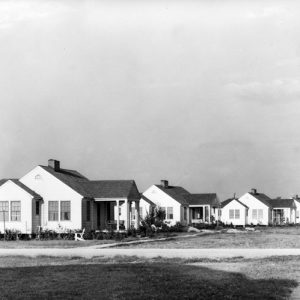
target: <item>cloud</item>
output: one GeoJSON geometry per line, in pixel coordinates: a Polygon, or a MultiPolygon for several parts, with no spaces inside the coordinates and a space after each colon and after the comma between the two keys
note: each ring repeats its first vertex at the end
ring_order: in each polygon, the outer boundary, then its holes
{"type": "Polygon", "coordinates": [[[237,98],[252,101],[258,101],[266,104],[270,103],[287,102],[298,100],[300,96],[300,78],[290,78],[288,79],[276,79],[269,82],[252,82],[240,84],[236,83],[230,83],[225,86],[226,91],[230,94],[237,98]]]}

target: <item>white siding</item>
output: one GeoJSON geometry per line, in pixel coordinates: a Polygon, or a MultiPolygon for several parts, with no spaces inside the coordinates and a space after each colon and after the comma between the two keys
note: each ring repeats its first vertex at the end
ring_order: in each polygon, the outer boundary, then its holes
{"type": "Polygon", "coordinates": [[[236,200],[232,200],[232,201],[222,208],[221,221],[226,224],[240,225],[244,226],[246,225],[247,213],[247,208],[241,204],[237,201],[236,200]],[[229,215],[230,214],[230,210],[239,210],[239,218],[235,218],[231,219],[229,215]]]}
{"type": "MultiPolygon", "coordinates": [[[[32,233],[32,196],[17,185],[11,181],[6,181],[0,188],[0,201],[9,201],[9,220],[5,222],[5,229],[16,230],[21,231],[21,233],[28,233],[28,234],[32,233]],[[21,221],[11,221],[11,201],[21,201],[21,221]]],[[[4,230],[4,222],[0,220],[0,231],[3,232],[4,230]]]]}
{"type": "Polygon", "coordinates": [[[251,224],[256,225],[258,224],[263,225],[269,225],[270,222],[271,224],[271,212],[268,206],[263,203],[247,192],[246,194],[240,197],[239,201],[246,205],[249,209],[248,212],[248,220],[247,224],[251,224]],[[253,210],[262,210],[263,214],[263,216],[261,220],[257,220],[256,218],[253,218],[253,210]]]}
{"type": "Polygon", "coordinates": [[[20,179],[21,182],[37,193],[42,196],[44,201],[41,208],[42,217],[41,224],[42,227],[50,229],[57,229],[60,227],[67,229],[78,229],[82,228],[82,218],[81,209],[82,196],[66,185],[49,173],[42,168],[38,166],[35,168],[20,179]],[[48,221],[48,201],[67,201],[71,201],[71,221],[60,221],[60,202],[59,203],[59,221],[48,221]],[[39,179],[35,179],[37,175],[39,175],[39,179]]]}
{"type": "Polygon", "coordinates": [[[181,217],[181,204],[165,193],[157,187],[153,185],[143,193],[144,196],[150,200],[156,205],[160,207],[173,207],[173,220],[165,220],[171,225],[175,225],[177,221],[178,222],[182,222],[183,217],[181,217]]]}
{"type": "Polygon", "coordinates": [[[300,223],[300,202],[297,200],[295,200],[296,210],[296,223],[300,223]]]}

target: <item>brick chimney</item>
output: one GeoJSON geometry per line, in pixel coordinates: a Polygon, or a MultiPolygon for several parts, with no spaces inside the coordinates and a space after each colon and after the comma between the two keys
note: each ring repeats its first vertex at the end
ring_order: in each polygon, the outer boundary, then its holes
{"type": "Polygon", "coordinates": [[[161,180],[161,186],[165,188],[168,188],[169,187],[168,182],[168,180],[161,180]]]}
{"type": "Polygon", "coordinates": [[[256,195],[257,193],[257,189],[253,188],[251,190],[251,194],[256,195]]]}
{"type": "Polygon", "coordinates": [[[52,167],[51,168],[55,170],[53,171],[59,171],[60,169],[60,161],[53,159],[49,159],[48,162],[48,167],[52,167]]]}

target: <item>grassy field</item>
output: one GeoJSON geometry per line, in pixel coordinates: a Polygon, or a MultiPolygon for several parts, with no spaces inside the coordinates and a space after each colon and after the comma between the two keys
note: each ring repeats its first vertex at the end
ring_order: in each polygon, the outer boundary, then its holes
{"type": "Polygon", "coordinates": [[[71,259],[41,257],[35,258],[13,257],[1,257],[0,262],[0,299],[168,299],[286,299],[297,286],[300,273],[300,262],[299,257],[274,258],[261,260],[243,260],[239,259],[215,261],[196,261],[172,259],[163,259],[159,258],[150,260],[132,257],[118,257],[113,259],[95,258],[89,260],[75,257],[71,259]]]}
{"type": "Polygon", "coordinates": [[[236,233],[216,232],[218,233],[209,233],[202,235],[195,236],[190,238],[182,239],[172,238],[167,241],[161,241],[150,243],[132,245],[128,245],[127,247],[136,248],[166,248],[170,249],[175,248],[300,248],[300,229],[299,225],[294,227],[263,227],[258,229],[258,231],[251,232],[243,231],[236,233]]]}

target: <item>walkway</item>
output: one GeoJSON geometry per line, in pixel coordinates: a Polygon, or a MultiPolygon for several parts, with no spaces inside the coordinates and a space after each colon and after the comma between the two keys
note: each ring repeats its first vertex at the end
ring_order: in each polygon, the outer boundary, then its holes
{"type": "Polygon", "coordinates": [[[125,249],[121,248],[117,249],[105,249],[83,248],[63,248],[65,249],[57,248],[28,248],[26,249],[0,249],[0,256],[28,256],[32,257],[41,256],[75,257],[82,257],[89,258],[99,256],[105,257],[124,256],[134,256],[150,258],[160,257],[171,258],[208,258],[212,259],[221,258],[239,257],[250,258],[257,258],[275,256],[282,256],[295,255],[300,256],[300,249],[125,249]]]}

